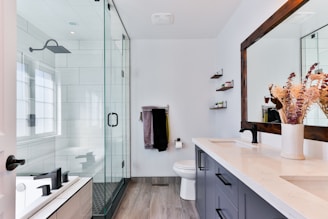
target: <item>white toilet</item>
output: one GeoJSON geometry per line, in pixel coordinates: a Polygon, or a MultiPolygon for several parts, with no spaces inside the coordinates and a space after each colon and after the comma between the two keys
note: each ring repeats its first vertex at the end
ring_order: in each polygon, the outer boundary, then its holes
{"type": "Polygon", "coordinates": [[[174,171],[181,177],[180,196],[182,199],[189,200],[195,200],[195,179],[196,175],[195,160],[182,160],[174,163],[173,168],[174,171]]]}

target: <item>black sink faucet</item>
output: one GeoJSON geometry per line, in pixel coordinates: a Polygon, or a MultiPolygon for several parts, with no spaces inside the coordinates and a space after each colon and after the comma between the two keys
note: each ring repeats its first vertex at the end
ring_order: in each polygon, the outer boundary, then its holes
{"type": "Polygon", "coordinates": [[[51,185],[52,183],[51,189],[53,190],[58,189],[62,186],[61,175],[61,168],[58,168],[48,173],[44,173],[36,176],[34,176],[34,180],[47,178],[51,178],[51,185]]]}
{"type": "Polygon", "coordinates": [[[247,130],[251,131],[252,135],[252,143],[258,143],[257,138],[257,127],[254,123],[251,128],[244,128],[240,129],[240,132],[245,132],[243,131],[247,130]]]}

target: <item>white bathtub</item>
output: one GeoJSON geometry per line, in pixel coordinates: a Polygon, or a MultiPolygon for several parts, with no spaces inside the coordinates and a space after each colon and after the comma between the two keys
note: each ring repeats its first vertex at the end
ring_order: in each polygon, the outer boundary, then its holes
{"type": "Polygon", "coordinates": [[[47,196],[42,196],[42,189],[37,187],[48,184],[49,184],[51,188],[51,180],[50,178],[34,180],[32,176],[17,176],[16,179],[16,219],[23,219],[28,218],[38,211],[44,206],[55,198],[68,188],[73,184],[79,180],[79,177],[75,176],[69,176],[69,182],[62,184],[62,187],[56,190],[51,190],[51,194],[47,196]]]}

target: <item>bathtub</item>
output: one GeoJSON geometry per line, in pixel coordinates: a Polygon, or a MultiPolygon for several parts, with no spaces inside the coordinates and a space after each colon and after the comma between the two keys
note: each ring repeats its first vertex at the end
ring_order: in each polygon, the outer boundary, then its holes
{"type": "Polygon", "coordinates": [[[75,176],[69,176],[69,182],[62,184],[62,187],[56,190],[51,190],[51,194],[47,196],[42,196],[42,189],[37,187],[47,184],[51,185],[51,180],[50,178],[34,180],[32,176],[17,176],[16,179],[16,219],[24,219],[30,217],[38,211],[44,206],[54,199],[68,188],[79,180],[79,177],[75,176]]]}

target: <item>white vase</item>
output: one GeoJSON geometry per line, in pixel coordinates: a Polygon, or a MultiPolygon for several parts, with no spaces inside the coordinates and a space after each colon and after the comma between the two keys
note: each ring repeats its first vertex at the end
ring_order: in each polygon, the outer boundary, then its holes
{"type": "Polygon", "coordinates": [[[282,138],[281,145],[281,156],[285,158],[292,159],[302,160],[305,159],[303,151],[304,133],[304,125],[302,124],[283,124],[282,122],[281,127],[281,140],[282,138]]]}

